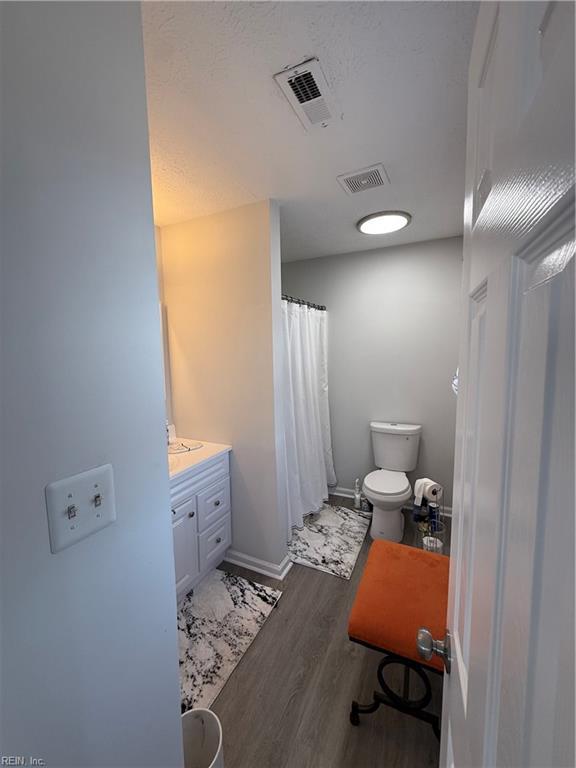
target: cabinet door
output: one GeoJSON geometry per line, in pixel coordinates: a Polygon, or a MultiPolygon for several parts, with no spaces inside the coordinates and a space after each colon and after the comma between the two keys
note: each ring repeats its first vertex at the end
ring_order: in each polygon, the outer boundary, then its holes
{"type": "Polygon", "coordinates": [[[178,593],[182,592],[186,587],[199,573],[198,556],[198,544],[197,540],[195,519],[185,515],[173,524],[173,539],[175,562],[176,587],[178,593]]]}
{"type": "Polygon", "coordinates": [[[188,515],[192,518],[196,516],[197,501],[195,495],[176,506],[174,504],[171,509],[172,513],[172,522],[174,523],[182,517],[188,515]]]}

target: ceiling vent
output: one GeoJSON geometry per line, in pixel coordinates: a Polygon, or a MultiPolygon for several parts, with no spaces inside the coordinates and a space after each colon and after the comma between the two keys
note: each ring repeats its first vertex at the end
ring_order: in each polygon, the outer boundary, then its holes
{"type": "Polygon", "coordinates": [[[372,189],[390,184],[390,180],[386,171],[382,164],[377,164],[370,167],[338,176],[338,181],[346,193],[350,195],[367,190],[372,189]]]}
{"type": "Polygon", "coordinates": [[[306,130],[327,127],[334,119],[337,113],[335,100],[317,58],[312,58],[297,66],[283,71],[274,75],[274,79],[282,91],[306,130]]]}

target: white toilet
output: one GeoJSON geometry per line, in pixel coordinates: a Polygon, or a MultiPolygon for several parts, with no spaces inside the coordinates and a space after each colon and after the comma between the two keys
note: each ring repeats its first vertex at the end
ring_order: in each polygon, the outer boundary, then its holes
{"type": "Polygon", "coordinates": [[[385,539],[396,542],[401,542],[404,528],[404,518],[401,511],[404,505],[412,497],[412,489],[405,472],[413,470],[417,462],[421,425],[405,424],[389,422],[371,422],[370,426],[375,463],[380,468],[370,473],[364,478],[363,491],[366,497],[374,506],[370,532],[372,539],[385,539]]]}

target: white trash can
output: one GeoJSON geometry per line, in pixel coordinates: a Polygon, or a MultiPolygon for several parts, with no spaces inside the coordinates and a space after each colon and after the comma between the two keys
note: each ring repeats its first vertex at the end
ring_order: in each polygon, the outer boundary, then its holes
{"type": "Polygon", "coordinates": [[[188,711],[182,715],[182,725],[184,756],[184,768],[224,768],[222,727],[219,719],[215,713],[207,709],[197,708],[188,711]]]}

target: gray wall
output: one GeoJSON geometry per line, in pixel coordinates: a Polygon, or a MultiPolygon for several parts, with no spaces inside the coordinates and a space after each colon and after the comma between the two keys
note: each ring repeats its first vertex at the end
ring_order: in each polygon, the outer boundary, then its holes
{"type": "Polygon", "coordinates": [[[137,3],[7,3],[1,5],[2,175],[0,308],[2,323],[1,415],[2,454],[0,592],[2,602],[0,736],[3,755],[33,755],[49,766],[181,766],[182,758],[176,628],[176,605],[164,415],[161,356],[140,9],[137,3]],[[44,493],[45,484],[107,462],[114,466],[117,523],[55,555],[50,552],[44,493]]]}
{"type": "Polygon", "coordinates": [[[462,245],[460,237],[384,249],[282,264],[282,289],[288,294],[327,305],[329,315],[329,381],[334,458],[339,487],[352,488],[356,477],[361,477],[374,468],[369,429],[370,420],[390,420],[420,423],[423,427],[418,466],[410,476],[411,481],[422,476],[432,477],[446,487],[446,504],[450,505],[452,496],[456,399],[451,390],[451,380],[457,366],[462,245]]]}

